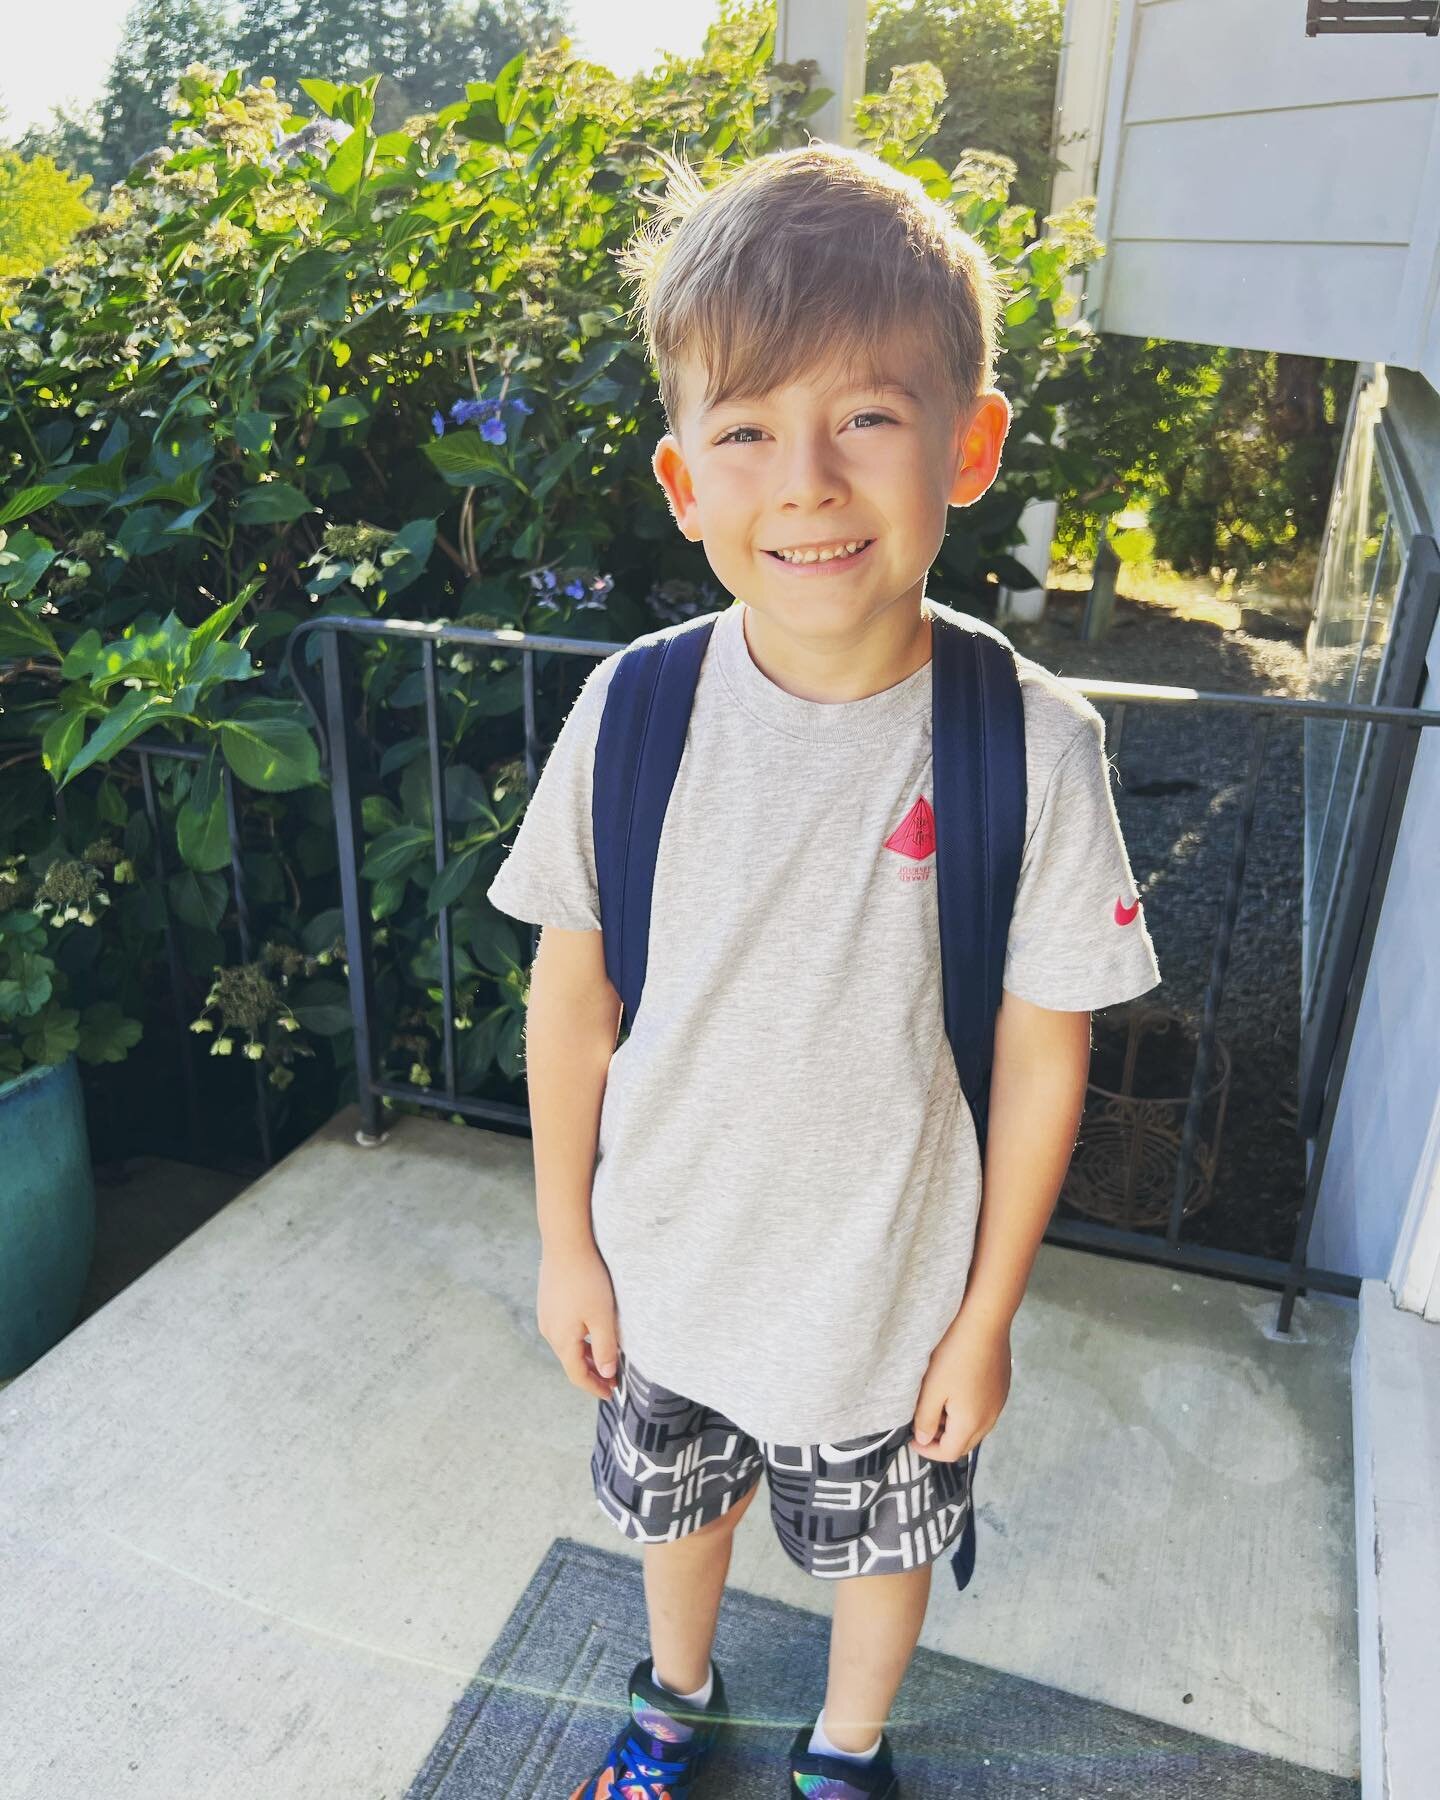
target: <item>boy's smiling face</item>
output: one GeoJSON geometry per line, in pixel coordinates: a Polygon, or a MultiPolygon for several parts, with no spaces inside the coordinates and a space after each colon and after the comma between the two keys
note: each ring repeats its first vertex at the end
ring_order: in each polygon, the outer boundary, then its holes
{"type": "Polygon", "coordinates": [[[676,431],[661,439],[651,463],[684,536],[703,542],[708,561],[724,589],[799,638],[852,637],[896,601],[919,603],[946,530],[948,506],[970,504],[993,482],[1011,415],[1007,399],[996,389],[985,389],[963,415],[928,376],[914,344],[894,341],[883,372],[894,385],[874,387],[832,365],[760,399],[730,401],[705,411],[703,369],[682,363],[683,407],[676,431]],[[775,549],[827,545],[872,539],[863,553],[830,566],[795,570],[771,555],[775,549]]]}

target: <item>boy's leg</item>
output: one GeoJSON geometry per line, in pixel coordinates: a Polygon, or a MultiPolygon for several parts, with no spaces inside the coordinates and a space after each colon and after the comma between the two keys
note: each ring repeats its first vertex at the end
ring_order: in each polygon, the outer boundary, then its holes
{"type": "Polygon", "coordinates": [[[711,1652],[730,1559],[734,1527],[753,1499],[758,1483],[726,1513],[670,1543],[644,1545],[644,1579],[655,1681],[675,1693],[690,1694],[703,1687],[709,1673],[711,1652]]]}
{"type": "Polygon", "coordinates": [[[917,1643],[927,1609],[933,1563],[926,1562],[910,1570],[854,1576],[837,1580],[830,1640],[828,1680],[824,1704],[824,1733],[839,1750],[859,1752],[870,1749],[885,1726],[894,1700],[917,1643]]]}

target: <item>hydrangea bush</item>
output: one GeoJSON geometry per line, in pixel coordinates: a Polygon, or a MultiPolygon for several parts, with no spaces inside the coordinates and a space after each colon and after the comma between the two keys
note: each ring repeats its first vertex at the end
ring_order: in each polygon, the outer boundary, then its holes
{"type": "MultiPolygon", "coordinates": [[[[251,926],[266,947],[243,986],[245,1049],[286,1090],[292,1049],[324,1039],[305,1127],[351,1093],[348,994],[337,974],[333,832],[316,746],[281,656],[295,625],[317,615],[391,614],[616,641],[723,603],[700,548],[679,537],[648,465],[663,424],[652,371],[631,334],[615,254],[640,225],[658,149],[676,144],[710,176],[730,157],[805,141],[804,119],[828,96],[812,88],[813,67],[773,63],[773,8],[728,5],[699,58],[621,83],[562,46],[516,60],[442,109],[382,133],[373,126],[377,81],[303,83],[318,116],[290,117],[271,84],[193,65],[179,81],[171,140],[142,159],[58,262],[22,289],[0,341],[0,658],[8,777],[0,803],[0,850],[23,852],[39,875],[108,828],[136,875],[114,908],[124,950],[100,999],[139,1019],[146,984],[161,985],[160,925],[178,920],[192,1016],[203,1031],[235,963],[226,782],[231,773],[251,926]],[[205,754],[151,764],[169,846],[162,881],[130,746],[139,738],[197,745],[205,754]]],[[[504,1094],[519,1077],[527,956],[514,927],[482,899],[524,802],[520,681],[514,656],[453,645],[441,653],[440,728],[453,833],[446,873],[435,873],[421,680],[412,643],[369,638],[356,645],[367,785],[364,813],[386,1075],[428,1084],[440,1039],[437,907],[451,903],[465,1088],[504,1094]]],[[[952,526],[932,585],[943,598],[984,611],[994,583],[1032,585],[1010,554],[1025,500],[1050,491],[1056,406],[1086,334],[1062,323],[1065,275],[1097,253],[1084,206],[1044,223],[1006,201],[1013,164],[975,151],[949,172],[923,154],[945,95],[932,65],[917,64],[857,109],[861,143],[923,181],[987,247],[1011,287],[999,376],[1016,416],[1001,482],[952,526]]],[[[559,654],[538,663],[545,723],[557,721],[582,669],[559,654]]]]}

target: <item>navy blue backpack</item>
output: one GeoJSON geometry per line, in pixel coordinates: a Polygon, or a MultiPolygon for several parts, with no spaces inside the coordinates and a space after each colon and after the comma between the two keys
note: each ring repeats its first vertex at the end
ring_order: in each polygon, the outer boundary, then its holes
{"type": "MultiPolygon", "coordinates": [[[[963,1092],[970,1106],[983,1166],[996,1015],[999,1009],[1007,939],[1023,851],[1026,805],[1023,704],[1013,648],[1002,634],[981,620],[933,611],[932,676],[933,806],[944,1022],[963,1092]]],[[[609,684],[596,744],[592,790],[592,821],[606,971],[622,1002],[621,1029],[630,1031],[641,1002],[646,970],[654,873],[664,818],[684,748],[699,670],[718,614],[664,635],[641,638],[621,653],[609,684]]],[[[971,1505],[961,1542],[951,1562],[958,1588],[968,1585],[975,1559],[973,1484],[978,1445],[971,1451],[971,1505]]]]}

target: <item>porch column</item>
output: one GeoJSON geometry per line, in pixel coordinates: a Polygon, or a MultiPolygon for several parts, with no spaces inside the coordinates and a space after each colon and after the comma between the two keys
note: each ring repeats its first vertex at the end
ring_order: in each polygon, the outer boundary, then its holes
{"type": "Polygon", "coordinates": [[[789,63],[812,59],[819,65],[814,85],[833,90],[832,98],[804,122],[812,137],[851,147],[854,143],[853,108],[865,91],[865,65],[867,0],[778,0],[774,61],[789,63]]]}

